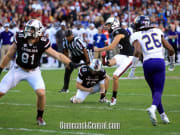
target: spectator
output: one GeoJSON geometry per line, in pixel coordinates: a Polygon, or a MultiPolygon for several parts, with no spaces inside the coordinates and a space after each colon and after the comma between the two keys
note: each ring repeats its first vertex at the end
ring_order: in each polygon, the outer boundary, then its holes
{"type": "MultiPolygon", "coordinates": [[[[4,24],[5,30],[0,33],[0,40],[2,40],[2,45],[0,50],[1,60],[2,62],[2,58],[5,56],[9,49],[13,41],[13,37],[14,35],[9,29],[9,23],[6,23],[5,26],[4,24]]],[[[9,68],[9,65],[6,67],[9,68]]]]}
{"type": "MultiPolygon", "coordinates": [[[[94,46],[98,47],[99,48],[104,48],[105,46],[106,44],[107,46],[107,40],[106,36],[102,33],[102,27],[99,27],[98,29],[98,33],[94,35],[93,40],[94,38],[94,46]]],[[[100,52],[95,52],[95,56],[94,57],[99,59],[101,55],[100,56],[100,52]]]]}
{"type": "MultiPolygon", "coordinates": [[[[58,30],[55,35],[56,39],[56,43],[58,48],[58,52],[64,53],[63,52],[63,39],[65,38],[66,24],[65,22],[61,22],[61,29],[58,30]]],[[[59,67],[61,67],[62,66],[60,60],[58,66],[59,67]]]]}
{"type": "Polygon", "coordinates": [[[168,32],[168,40],[170,44],[171,44],[174,49],[175,53],[175,61],[177,64],[178,57],[177,59],[177,55],[178,47],[177,49],[178,39],[178,34],[176,30],[175,24],[171,24],[170,26],[170,30],[168,32]]]}

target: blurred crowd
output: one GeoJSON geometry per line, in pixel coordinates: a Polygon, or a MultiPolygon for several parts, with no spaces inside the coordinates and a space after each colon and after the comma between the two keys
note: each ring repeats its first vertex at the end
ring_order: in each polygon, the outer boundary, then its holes
{"type": "MultiPolygon", "coordinates": [[[[57,31],[61,30],[61,26],[66,27],[62,29],[73,28],[73,33],[77,34],[81,32],[75,31],[81,29],[82,34],[77,36],[81,36],[85,43],[93,43],[92,38],[85,38],[84,33],[90,33],[97,34],[99,27],[103,26],[104,23],[108,17],[113,16],[117,17],[120,21],[122,26],[126,28],[130,27],[136,16],[141,15],[147,15],[150,17],[152,25],[156,27],[160,27],[166,34],[168,39],[168,34],[174,27],[177,34],[177,49],[180,48],[178,41],[178,35],[180,32],[180,25],[179,27],[180,19],[180,0],[128,0],[110,0],[0,0],[0,33],[5,29],[5,24],[7,24],[14,35],[18,30],[22,30],[24,28],[24,24],[30,19],[38,19],[42,22],[46,29],[45,34],[49,37],[52,42],[52,44],[56,44],[58,46],[58,42],[61,43],[60,39],[57,39],[57,31]]],[[[110,43],[111,41],[107,32],[102,30],[102,31],[106,36],[108,40],[106,44],[110,43]]],[[[58,47],[55,49],[59,49],[61,52],[61,47],[58,47]]],[[[63,35],[58,35],[59,36],[63,35]]]]}

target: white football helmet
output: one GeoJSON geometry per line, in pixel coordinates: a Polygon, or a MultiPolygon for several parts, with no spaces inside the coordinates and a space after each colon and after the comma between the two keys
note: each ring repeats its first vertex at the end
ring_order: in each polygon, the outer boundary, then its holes
{"type": "Polygon", "coordinates": [[[36,19],[32,19],[28,21],[25,25],[24,34],[25,32],[25,38],[28,37],[36,38],[40,36],[42,36],[42,35],[44,28],[44,27],[40,21],[36,19]]]}
{"type": "Polygon", "coordinates": [[[102,68],[102,62],[98,59],[93,59],[89,66],[91,70],[92,69],[94,71],[100,71],[102,68]]]}
{"type": "Polygon", "coordinates": [[[120,23],[118,19],[114,17],[110,17],[106,20],[105,25],[110,24],[111,25],[109,31],[110,33],[116,28],[120,26],[120,23]]]}

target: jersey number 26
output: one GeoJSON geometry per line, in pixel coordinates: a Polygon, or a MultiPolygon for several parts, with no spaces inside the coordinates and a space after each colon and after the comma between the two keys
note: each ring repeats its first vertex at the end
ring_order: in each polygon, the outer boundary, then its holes
{"type": "Polygon", "coordinates": [[[157,33],[151,33],[151,35],[149,35],[145,34],[142,38],[144,40],[146,40],[145,45],[146,45],[146,49],[148,50],[152,50],[152,49],[161,47],[161,42],[160,42],[158,38],[157,40],[157,33]],[[153,45],[152,43],[153,41],[153,45]]]}

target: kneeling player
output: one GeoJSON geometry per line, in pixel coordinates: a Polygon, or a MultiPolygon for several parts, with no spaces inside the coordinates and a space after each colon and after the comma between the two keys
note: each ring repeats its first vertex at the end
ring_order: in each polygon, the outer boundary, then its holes
{"type": "Polygon", "coordinates": [[[73,103],[82,103],[89,94],[93,94],[97,92],[100,92],[101,96],[99,101],[102,102],[108,102],[108,101],[105,97],[108,88],[109,82],[109,77],[110,76],[106,75],[106,71],[102,68],[102,64],[100,60],[96,59],[93,59],[89,66],[82,66],[79,70],[79,71],[76,84],[77,90],[77,91],[76,95],[71,98],[70,101],[73,103]]]}

